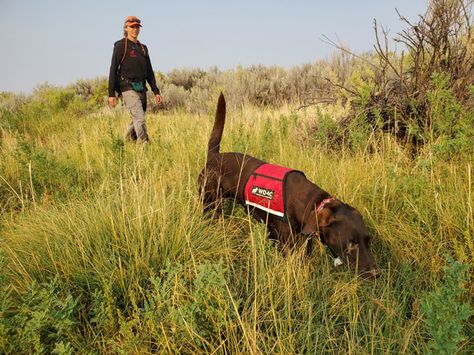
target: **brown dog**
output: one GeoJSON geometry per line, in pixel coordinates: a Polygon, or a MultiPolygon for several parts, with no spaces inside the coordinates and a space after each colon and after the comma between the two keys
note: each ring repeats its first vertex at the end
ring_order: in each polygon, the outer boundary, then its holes
{"type": "MultiPolygon", "coordinates": [[[[370,235],[360,213],[355,209],[337,199],[333,198],[325,191],[305,178],[302,173],[290,173],[284,181],[286,205],[285,218],[279,218],[260,209],[254,208],[250,209],[253,216],[259,220],[266,221],[271,238],[277,240],[283,245],[292,247],[300,240],[299,235],[303,235],[311,245],[312,236],[319,236],[321,241],[328,246],[332,253],[355,266],[360,273],[367,277],[377,277],[380,272],[369,249],[370,243],[370,235]]],[[[199,190],[203,199],[205,211],[215,211],[219,213],[223,199],[233,199],[245,206],[246,199],[244,193],[245,183],[257,168],[266,162],[244,154],[231,152],[225,153],[220,153],[220,144],[224,127],[226,111],[225,99],[222,92],[218,100],[215,121],[208,145],[208,153],[206,165],[199,177],[199,190]]]]}

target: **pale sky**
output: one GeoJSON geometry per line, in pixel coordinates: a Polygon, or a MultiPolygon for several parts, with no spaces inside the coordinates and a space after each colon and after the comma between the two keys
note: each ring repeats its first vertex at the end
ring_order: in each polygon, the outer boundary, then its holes
{"type": "MultiPolygon", "coordinates": [[[[406,25],[400,21],[395,9],[414,23],[426,11],[427,0],[249,0],[232,1],[204,0],[199,1],[183,0],[100,1],[95,0],[0,0],[0,38],[2,45],[0,60],[0,91],[22,92],[29,93],[38,85],[47,82],[53,85],[67,85],[79,79],[88,79],[107,76],[114,42],[123,36],[123,19],[128,15],[139,16],[143,26],[139,39],[148,46],[154,70],[166,73],[175,68],[200,68],[205,70],[215,66],[222,70],[234,68],[239,65],[246,67],[254,64],[277,65],[287,68],[329,57],[336,49],[320,40],[325,36],[341,42],[355,52],[360,53],[372,50],[374,42],[373,18],[389,31],[389,38],[395,37],[406,25]]],[[[403,50],[391,42],[393,49],[403,50]]]]}

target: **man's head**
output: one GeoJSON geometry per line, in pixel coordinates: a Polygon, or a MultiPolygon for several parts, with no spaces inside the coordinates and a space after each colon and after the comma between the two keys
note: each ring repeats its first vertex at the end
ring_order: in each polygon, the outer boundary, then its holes
{"type": "Polygon", "coordinates": [[[141,20],[135,16],[127,16],[124,22],[124,36],[130,39],[135,40],[138,38],[139,33],[142,26],[141,24],[141,20]]]}

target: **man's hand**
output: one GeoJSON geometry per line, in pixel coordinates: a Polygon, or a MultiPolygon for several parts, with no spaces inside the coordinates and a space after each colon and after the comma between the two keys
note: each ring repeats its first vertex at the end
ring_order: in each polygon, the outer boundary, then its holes
{"type": "Polygon", "coordinates": [[[157,104],[161,104],[160,103],[162,99],[160,94],[156,95],[156,100],[157,104]]]}
{"type": "Polygon", "coordinates": [[[116,98],[114,97],[109,97],[108,100],[108,105],[113,108],[116,106],[116,98]]]}

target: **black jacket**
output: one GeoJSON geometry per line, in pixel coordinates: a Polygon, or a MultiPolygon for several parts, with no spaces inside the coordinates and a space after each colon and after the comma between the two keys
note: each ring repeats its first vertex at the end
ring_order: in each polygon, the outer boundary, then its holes
{"type": "Polygon", "coordinates": [[[131,81],[147,81],[155,95],[160,94],[160,92],[157,86],[147,47],[139,42],[135,43],[127,39],[127,52],[122,63],[121,61],[124,54],[125,44],[125,38],[115,42],[110,68],[108,88],[109,97],[115,97],[115,91],[120,92],[132,89],[129,83],[131,81]]]}

